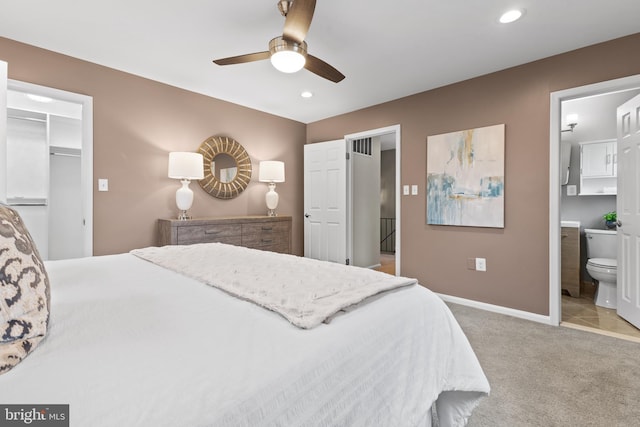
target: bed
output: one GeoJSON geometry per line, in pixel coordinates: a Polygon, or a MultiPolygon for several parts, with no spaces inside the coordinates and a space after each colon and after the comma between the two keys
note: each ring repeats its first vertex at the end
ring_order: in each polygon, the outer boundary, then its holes
{"type": "MultiPolygon", "coordinates": [[[[71,426],[431,426],[463,426],[481,398],[489,393],[489,385],[469,343],[446,305],[434,293],[415,283],[379,292],[356,305],[344,307],[313,327],[297,327],[282,314],[204,283],[192,275],[151,262],[138,254],[130,253],[45,263],[51,287],[48,334],[24,360],[0,376],[0,404],[69,404],[71,426]]],[[[274,253],[290,266],[305,258],[274,253]]],[[[219,260],[209,259],[206,268],[216,270],[219,260]]],[[[262,251],[243,248],[258,257],[262,251]]],[[[237,267],[246,262],[237,258],[237,267]]]]}

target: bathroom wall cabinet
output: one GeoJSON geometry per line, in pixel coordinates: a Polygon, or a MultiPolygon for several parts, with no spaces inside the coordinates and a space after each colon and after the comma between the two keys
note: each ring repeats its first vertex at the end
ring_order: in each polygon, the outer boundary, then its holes
{"type": "Polygon", "coordinates": [[[567,291],[571,297],[580,297],[580,273],[581,269],[580,262],[580,228],[574,227],[561,227],[561,288],[567,291]]]}
{"type": "Polygon", "coordinates": [[[613,139],[609,140],[586,142],[580,143],[580,195],[615,195],[617,192],[617,141],[613,139]]]}

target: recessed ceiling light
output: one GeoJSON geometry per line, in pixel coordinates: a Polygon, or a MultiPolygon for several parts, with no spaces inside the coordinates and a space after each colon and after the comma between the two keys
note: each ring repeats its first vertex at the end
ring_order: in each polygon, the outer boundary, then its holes
{"type": "Polygon", "coordinates": [[[309,91],[304,91],[301,93],[301,97],[306,98],[311,98],[313,95],[313,93],[309,91]]]}
{"type": "Polygon", "coordinates": [[[515,21],[519,19],[523,16],[524,12],[524,9],[513,9],[515,10],[510,10],[501,15],[500,19],[499,17],[499,22],[504,23],[510,23],[515,21]]]}
{"type": "Polygon", "coordinates": [[[37,102],[48,103],[52,102],[53,100],[54,99],[44,96],[27,93],[26,96],[30,99],[37,102]]]}

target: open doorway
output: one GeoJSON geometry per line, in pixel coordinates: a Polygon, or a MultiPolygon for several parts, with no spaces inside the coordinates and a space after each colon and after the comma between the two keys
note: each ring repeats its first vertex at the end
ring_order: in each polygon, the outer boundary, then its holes
{"type": "MultiPolygon", "coordinates": [[[[592,296],[593,286],[584,268],[586,261],[585,229],[603,228],[602,215],[615,209],[615,195],[611,194],[613,186],[604,181],[601,174],[585,185],[580,173],[581,168],[580,157],[581,147],[604,143],[616,139],[615,108],[640,90],[640,75],[551,93],[550,166],[550,221],[549,225],[550,249],[550,320],[552,324],[571,326],[575,323],[565,323],[568,316],[567,310],[574,310],[580,299],[587,299],[592,296]],[[570,292],[573,296],[562,295],[562,288],[569,287],[563,282],[561,261],[566,255],[565,238],[572,226],[575,230],[577,254],[575,279],[578,285],[570,292]],[[608,119],[601,117],[603,110],[612,110],[608,119]],[[602,120],[610,120],[613,124],[606,125],[602,120]],[[569,123],[574,122],[577,115],[577,125],[569,123]],[[568,120],[569,114],[574,120],[568,120]]],[[[599,331],[615,336],[619,332],[608,332],[604,329],[599,331]]],[[[578,324],[594,331],[599,329],[578,324]]],[[[594,318],[591,326],[597,326],[594,318]]]]}
{"type": "MultiPolygon", "coordinates": [[[[372,130],[344,136],[348,147],[352,147],[354,141],[371,138],[380,152],[380,162],[373,172],[376,176],[371,175],[370,179],[378,183],[377,190],[379,195],[377,206],[370,209],[379,209],[379,215],[375,215],[377,221],[371,224],[371,232],[377,239],[370,245],[376,259],[377,269],[396,275],[400,275],[400,157],[400,125],[372,130]],[[373,226],[378,228],[373,230],[373,226]]],[[[355,177],[357,165],[354,161],[350,170],[352,187],[348,195],[350,210],[348,230],[351,230],[352,240],[350,247],[351,254],[356,250],[360,241],[367,240],[359,237],[359,232],[355,222],[357,218],[357,201],[355,195],[358,191],[357,185],[358,181],[355,177]]]]}
{"type": "Polygon", "coordinates": [[[586,268],[588,259],[600,256],[616,260],[617,256],[615,248],[616,236],[615,229],[608,229],[604,218],[608,213],[616,211],[617,197],[617,158],[616,151],[617,139],[616,108],[640,93],[640,89],[617,91],[563,101],[561,105],[561,116],[566,122],[568,117],[573,119],[571,127],[565,123],[562,129],[560,142],[562,166],[567,173],[561,176],[562,185],[560,206],[561,228],[561,321],[563,325],[580,328],[596,329],[604,333],[622,334],[640,339],[640,331],[617,315],[614,296],[610,302],[601,292],[602,301],[595,303],[599,285],[586,268]],[[602,245],[610,241],[609,250],[602,245]]]}
{"type": "Polygon", "coordinates": [[[304,152],[304,257],[372,268],[380,267],[380,185],[381,175],[380,151],[382,135],[395,149],[395,164],[394,197],[396,222],[394,235],[395,243],[394,269],[396,276],[400,274],[401,221],[400,208],[400,126],[397,125],[344,136],[344,139],[305,144],[304,152]]]}
{"type": "Polygon", "coordinates": [[[395,199],[396,197],[396,147],[394,134],[381,135],[380,188],[380,266],[378,270],[390,274],[395,275],[396,233],[396,226],[397,220],[395,199]]]}
{"type": "Polygon", "coordinates": [[[92,145],[92,101],[91,97],[18,81],[9,80],[7,94],[7,179],[6,202],[19,212],[29,229],[43,259],[64,259],[91,256],[93,252],[92,227],[92,145]]]}

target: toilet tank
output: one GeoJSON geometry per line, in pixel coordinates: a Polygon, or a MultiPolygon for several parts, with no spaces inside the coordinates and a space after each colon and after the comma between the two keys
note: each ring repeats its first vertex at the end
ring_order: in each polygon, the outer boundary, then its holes
{"type": "Polygon", "coordinates": [[[587,248],[587,256],[589,259],[594,258],[606,258],[617,259],[617,232],[614,230],[592,229],[585,229],[586,242],[587,248]]]}

